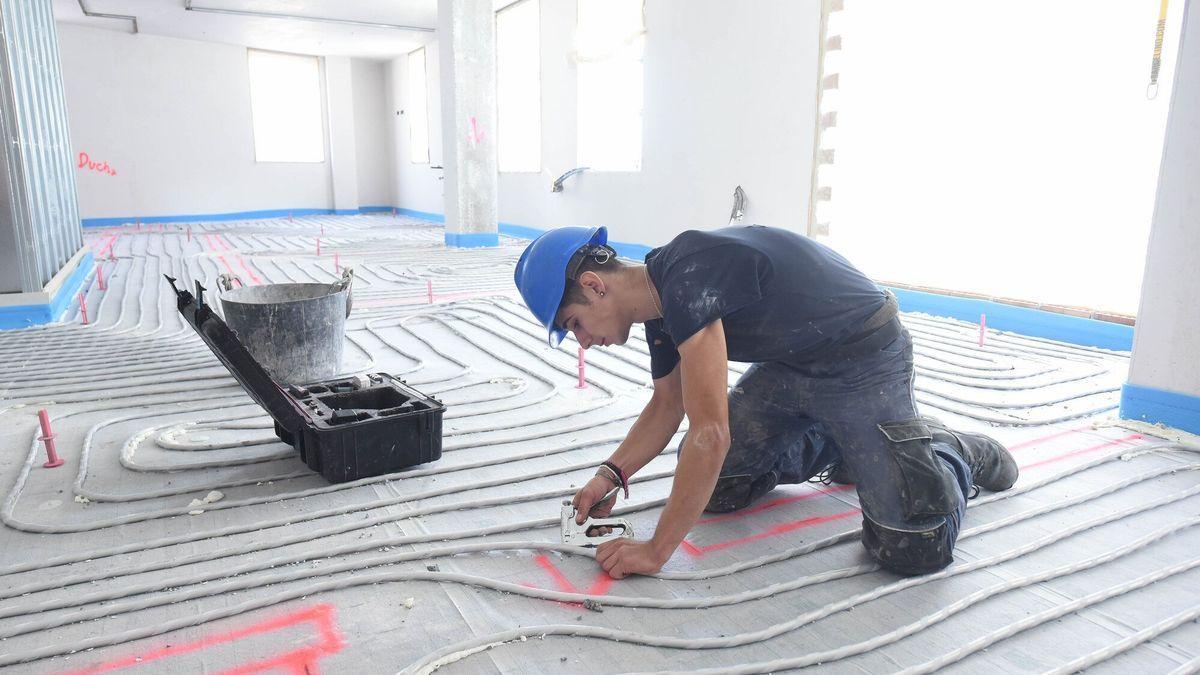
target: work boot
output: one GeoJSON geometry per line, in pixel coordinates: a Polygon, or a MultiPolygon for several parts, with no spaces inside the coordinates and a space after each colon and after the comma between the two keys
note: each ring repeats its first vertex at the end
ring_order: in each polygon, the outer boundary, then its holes
{"type": "Polygon", "coordinates": [[[935,418],[928,416],[920,416],[931,431],[933,441],[947,444],[957,452],[971,470],[973,483],[979,487],[992,491],[1003,491],[1008,489],[1017,481],[1019,469],[1011,454],[1001,443],[986,435],[954,431],[935,418]]]}

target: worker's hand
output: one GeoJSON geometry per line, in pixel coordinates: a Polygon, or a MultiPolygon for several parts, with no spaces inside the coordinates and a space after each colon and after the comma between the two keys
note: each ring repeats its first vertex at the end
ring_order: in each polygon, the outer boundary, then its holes
{"type": "Polygon", "coordinates": [[[597,549],[596,559],[610,576],[615,579],[621,579],[632,574],[650,575],[658,572],[671,555],[662,555],[650,541],[642,541],[626,538],[620,538],[601,544],[597,549]]]}
{"type": "MultiPolygon", "coordinates": [[[[613,489],[612,481],[600,476],[594,476],[584,487],[575,494],[572,503],[576,510],[575,520],[577,524],[581,524],[589,517],[605,518],[609,516],[617,499],[615,494],[606,501],[601,502],[605,495],[613,489]]],[[[589,533],[590,535],[601,534],[607,534],[612,528],[596,528],[598,532],[589,533]]]]}

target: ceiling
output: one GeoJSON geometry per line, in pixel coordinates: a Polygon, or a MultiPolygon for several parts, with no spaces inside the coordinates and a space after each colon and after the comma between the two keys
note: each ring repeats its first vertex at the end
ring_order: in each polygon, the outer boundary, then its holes
{"type": "MultiPolygon", "coordinates": [[[[304,54],[389,59],[409,52],[433,38],[434,33],[411,28],[435,29],[437,22],[437,0],[81,0],[88,13],[136,17],[137,33],[240,45],[262,49],[304,54]]],[[[134,33],[134,22],[128,19],[85,16],[79,0],[53,0],[55,18],[58,22],[129,33],[134,33]]]]}

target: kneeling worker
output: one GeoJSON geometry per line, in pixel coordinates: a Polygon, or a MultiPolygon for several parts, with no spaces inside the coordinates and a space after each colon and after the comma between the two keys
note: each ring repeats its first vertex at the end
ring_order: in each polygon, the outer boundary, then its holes
{"type": "Polygon", "coordinates": [[[651,359],[654,393],[619,447],[574,498],[580,523],[588,513],[607,517],[613,503],[597,504],[615,485],[623,484],[667,446],[686,413],[690,426],[681,444],[672,490],[651,540],[621,539],[604,543],[596,558],[613,578],[658,572],[704,511],[727,512],[745,508],[779,484],[803,482],[817,475],[855,484],[863,512],[862,542],[871,557],[890,570],[907,575],[929,573],[948,566],[968,498],[976,486],[995,491],[1008,489],[1017,479],[1018,469],[1008,450],[990,437],[953,431],[932,418],[918,416],[914,402],[912,341],[897,317],[896,300],[831,249],[790,231],[760,226],[739,227],[685,232],[646,255],[644,266],[621,261],[607,244],[607,228],[565,227],[546,232],[527,246],[516,267],[515,282],[531,312],[547,328],[552,346],[572,332],[583,347],[625,344],[633,322],[643,322],[651,359]],[[727,383],[729,359],[752,364],[731,390],[727,383]]]}

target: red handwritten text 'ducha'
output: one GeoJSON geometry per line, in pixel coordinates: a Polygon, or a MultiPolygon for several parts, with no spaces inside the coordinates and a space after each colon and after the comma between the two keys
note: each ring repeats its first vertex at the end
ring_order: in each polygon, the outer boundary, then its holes
{"type": "Polygon", "coordinates": [[[78,156],[78,161],[77,168],[85,168],[112,176],[117,176],[117,171],[106,162],[97,162],[92,160],[86,152],[80,152],[78,156]]]}

